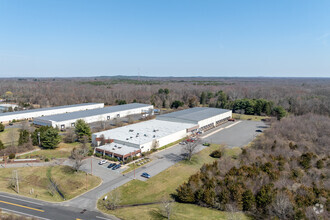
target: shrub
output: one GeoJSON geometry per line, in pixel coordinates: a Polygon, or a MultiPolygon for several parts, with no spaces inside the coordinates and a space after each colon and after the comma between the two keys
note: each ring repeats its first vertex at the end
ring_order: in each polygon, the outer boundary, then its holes
{"type": "Polygon", "coordinates": [[[311,162],[313,155],[313,153],[310,152],[302,154],[300,158],[299,163],[305,170],[309,169],[311,166],[311,162]]]}
{"type": "Polygon", "coordinates": [[[15,154],[14,153],[10,153],[12,154],[9,154],[9,159],[14,159],[15,158],[15,154]]]}
{"type": "Polygon", "coordinates": [[[0,150],[5,149],[5,147],[1,140],[0,141],[0,150]]]}
{"type": "Polygon", "coordinates": [[[102,157],[102,154],[100,153],[95,153],[94,155],[97,157],[102,157]]]}
{"type": "Polygon", "coordinates": [[[49,162],[49,158],[45,158],[45,162],[49,162]]]}
{"type": "Polygon", "coordinates": [[[324,163],[323,160],[318,160],[316,164],[316,166],[318,169],[322,169],[324,167],[324,163]]]}
{"type": "Polygon", "coordinates": [[[222,151],[220,150],[217,150],[213,151],[210,155],[211,157],[216,158],[221,158],[222,156],[222,151]]]}
{"type": "Polygon", "coordinates": [[[1,123],[0,124],[0,132],[3,132],[5,130],[5,126],[1,123]]]}

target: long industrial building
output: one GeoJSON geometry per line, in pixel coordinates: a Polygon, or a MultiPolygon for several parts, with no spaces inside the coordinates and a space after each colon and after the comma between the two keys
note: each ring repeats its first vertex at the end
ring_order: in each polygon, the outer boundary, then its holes
{"type": "Polygon", "coordinates": [[[158,148],[186,137],[197,131],[204,131],[217,126],[227,121],[232,115],[231,110],[212,108],[192,108],[158,116],[156,119],[109,130],[101,132],[95,133],[92,136],[92,142],[95,147],[96,152],[123,160],[128,157],[138,155],[141,153],[149,151],[154,148],[158,148]]]}
{"type": "Polygon", "coordinates": [[[53,115],[71,112],[81,111],[86,110],[102,108],[104,107],[104,103],[81,103],[83,104],[68,105],[64,106],[60,106],[45,108],[33,109],[13,112],[9,112],[0,114],[0,122],[2,123],[6,123],[10,122],[14,120],[21,120],[32,119],[37,117],[53,115]]]}
{"type": "Polygon", "coordinates": [[[124,117],[129,115],[140,114],[153,114],[153,106],[148,104],[134,103],[129,104],[113,106],[103,108],[84,111],[80,111],[71,113],[60,114],[42,117],[36,118],[34,119],[33,123],[37,125],[46,126],[51,126],[55,128],[57,127],[62,130],[67,128],[74,127],[77,120],[82,119],[87,123],[91,123],[99,121],[107,121],[116,118],[124,117]]]}
{"type": "Polygon", "coordinates": [[[196,108],[185,109],[187,110],[178,111],[162,115],[157,116],[157,119],[162,120],[180,122],[191,123],[198,124],[199,128],[199,130],[204,131],[217,126],[223,122],[227,120],[232,117],[232,112],[231,110],[215,108],[199,107],[194,107],[196,108]]]}

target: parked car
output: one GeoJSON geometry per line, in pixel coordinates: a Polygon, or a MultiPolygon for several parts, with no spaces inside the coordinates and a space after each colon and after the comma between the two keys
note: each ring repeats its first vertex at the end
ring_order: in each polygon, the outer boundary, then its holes
{"type": "Polygon", "coordinates": [[[188,144],[184,141],[183,141],[178,144],[182,145],[184,145],[188,144]]]}
{"type": "Polygon", "coordinates": [[[121,166],[121,164],[119,164],[115,165],[112,169],[113,170],[119,169],[121,166]]]}
{"type": "Polygon", "coordinates": [[[150,178],[151,176],[147,173],[144,172],[144,174],[143,172],[141,176],[146,178],[150,178]]]}
{"type": "Polygon", "coordinates": [[[185,141],[190,142],[194,142],[196,140],[192,139],[188,139],[185,141]]]}
{"type": "Polygon", "coordinates": [[[107,168],[111,168],[116,165],[116,163],[113,163],[109,164],[107,168]]]}
{"type": "Polygon", "coordinates": [[[255,131],[257,132],[261,132],[263,131],[259,129],[257,130],[255,131]]]}
{"type": "Polygon", "coordinates": [[[227,120],[229,121],[235,121],[235,119],[234,118],[230,118],[230,119],[227,120]]]}
{"type": "Polygon", "coordinates": [[[106,160],[102,160],[97,164],[102,165],[107,163],[107,161],[106,160]]]}

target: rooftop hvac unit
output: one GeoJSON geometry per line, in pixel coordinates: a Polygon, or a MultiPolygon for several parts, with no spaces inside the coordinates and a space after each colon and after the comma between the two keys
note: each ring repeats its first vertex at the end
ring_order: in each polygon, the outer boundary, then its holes
{"type": "Polygon", "coordinates": [[[133,132],[135,130],[131,129],[130,128],[129,132],[133,132]]]}
{"type": "Polygon", "coordinates": [[[112,150],[115,150],[115,148],[112,148],[112,150]]]}
{"type": "Polygon", "coordinates": [[[147,137],[147,134],[144,134],[145,137],[147,137]]]}
{"type": "Polygon", "coordinates": [[[153,138],[155,138],[155,135],[153,135],[153,138]]]}
{"type": "Polygon", "coordinates": [[[123,147],[118,147],[118,149],[121,149],[123,147]]]}
{"type": "Polygon", "coordinates": [[[117,147],[117,145],[114,145],[114,147],[117,147]]]}

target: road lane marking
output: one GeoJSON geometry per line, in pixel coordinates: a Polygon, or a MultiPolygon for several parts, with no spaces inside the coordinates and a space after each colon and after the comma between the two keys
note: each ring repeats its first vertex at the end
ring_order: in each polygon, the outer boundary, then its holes
{"type": "Polygon", "coordinates": [[[23,216],[27,216],[39,219],[46,220],[52,220],[50,219],[49,219],[33,215],[17,211],[9,209],[3,208],[0,209],[8,212],[9,212],[18,214],[23,216]]]}
{"type": "Polygon", "coordinates": [[[0,203],[8,204],[11,205],[24,208],[33,210],[41,212],[44,212],[44,210],[34,208],[30,207],[17,204],[4,201],[0,200],[0,203]]]}
{"type": "Polygon", "coordinates": [[[2,195],[0,193],[0,197],[3,197],[16,200],[26,202],[37,205],[42,206],[43,206],[43,204],[37,203],[31,201],[20,199],[13,197],[2,195]]]}

